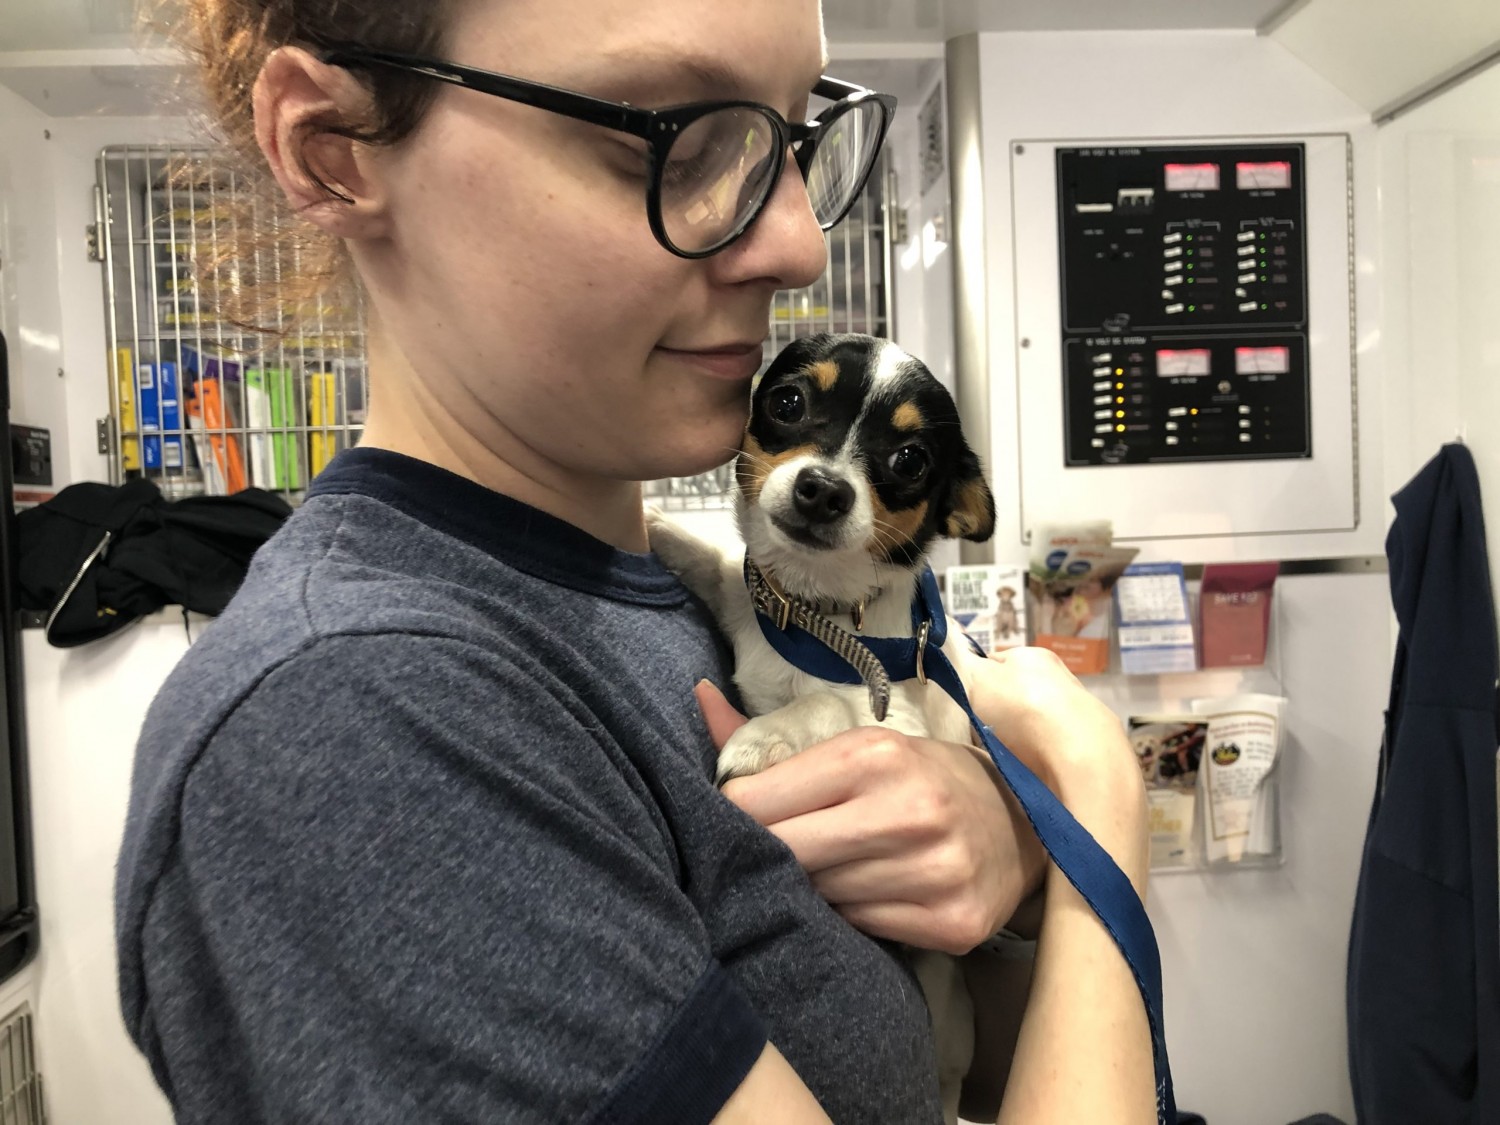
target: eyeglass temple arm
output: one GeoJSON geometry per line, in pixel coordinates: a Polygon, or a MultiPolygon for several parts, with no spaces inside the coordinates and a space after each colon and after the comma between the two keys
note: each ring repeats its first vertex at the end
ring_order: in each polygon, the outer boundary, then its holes
{"type": "Polygon", "coordinates": [[[322,52],[322,62],[336,66],[371,64],[407,71],[546,110],[561,111],[574,118],[642,137],[650,137],[653,115],[649,111],[538,83],[454,64],[361,47],[335,47],[322,52]]]}

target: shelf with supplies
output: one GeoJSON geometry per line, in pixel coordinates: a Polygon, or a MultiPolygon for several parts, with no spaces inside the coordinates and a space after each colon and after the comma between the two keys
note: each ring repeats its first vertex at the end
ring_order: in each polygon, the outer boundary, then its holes
{"type": "MultiPolygon", "coordinates": [[[[1141,768],[1150,810],[1152,873],[1265,869],[1283,864],[1279,815],[1288,702],[1282,689],[1281,606],[1274,595],[1276,564],[1228,564],[1204,568],[1204,578],[1189,582],[1180,563],[1127,566],[1091,588],[1087,572],[1075,567],[1076,579],[1043,582],[1020,565],[950,566],[944,576],[946,610],[987,650],[1029,644],[1051,649],[1076,672],[1087,689],[1120,717],[1141,768]],[[1209,589],[1206,615],[1201,590],[1209,589]]],[[[1104,559],[1110,547],[1095,549],[1095,560],[1104,559]]]]}

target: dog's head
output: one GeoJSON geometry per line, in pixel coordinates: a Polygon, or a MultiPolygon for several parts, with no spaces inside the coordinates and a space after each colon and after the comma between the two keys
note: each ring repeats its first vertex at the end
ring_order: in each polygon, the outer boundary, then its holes
{"type": "Polygon", "coordinates": [[[777,356],[758,384],[736,467],[737,509],[741,531],[752,559],[775,570],[790,591],[856,599],[862,590],[881,584],[888,570],[915,570],[935,537],[985,541],[993,533],[996,509],[976,456],[966,443],[952,397],[926,366],[891,343],[868,336],[820,334],[795,341],[777,356]]]}

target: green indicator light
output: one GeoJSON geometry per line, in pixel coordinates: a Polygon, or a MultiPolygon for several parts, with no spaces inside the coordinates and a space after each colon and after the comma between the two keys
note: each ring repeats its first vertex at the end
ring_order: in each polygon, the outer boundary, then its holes
{"type": "Polygon", "coordinates": [[[1261,282],[1265,282],[1267,279],[1265,275],[1263,275],[1259,278],[1261,282]]]}
{"type": "Polygon", "coordinates": [[[1186,236],[1186,241],[1191,242],[1194,240],[1194,236],[1190,234],[1186,236]]]}
{"type": "Polygon", "coordinates": [[[1188,263],[1186,267],[1189,272],[1195,268],[1193,263],[1188,263]]]}
{"type": "Polygon", "coordinates": [[[1268,309],[1268,305],[1264,303],[1262,303],[1260,307],[1262,311],[1268,309]]]}
{"type": "Polygon", "coordinates": [[[1188,284],[1193,284],[1195,283],[1195,279],[1193,278],[1188,278],[1187,281],[1188,284]]]}
{"type": "Polygon", "coordinates": [[[1187,311],[1192,312],[1196,311],[1196,305],[1189,305],[1187,311]]]}

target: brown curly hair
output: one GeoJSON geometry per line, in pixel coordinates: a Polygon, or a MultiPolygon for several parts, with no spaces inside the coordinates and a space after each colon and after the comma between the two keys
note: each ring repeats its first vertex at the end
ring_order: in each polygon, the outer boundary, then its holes
{"type": "MultiPolygon", "coordinates": [[[[349,313],[358,305],[354,274],[342,243],[291,212],[256,142],[251,90],[266,59],[277,48],[291,44],[314,48],[348,42],[421,55],[441,54],[453,0],[158,0],[146,18],[180,45],[197,64],[213,132],[223,143],[224,152],[186,161],[172,172],[176,183],[230,187],[227,210],[221,203],[202,217],[214,224],[213,238],[198,238],[195,262],[199,297],[223,319],[255,331],[286,335],[310,309],[349,313]]],[[[419,124],[434,95],[435,84],[391,69],[354,72],[371,94],[371,119],[320,125],[314,131],[336,134],[370,145],[394,145],[408,136],[419,124]]],[[[332,198],[347,198],[303,166],[332,198]]]]}

